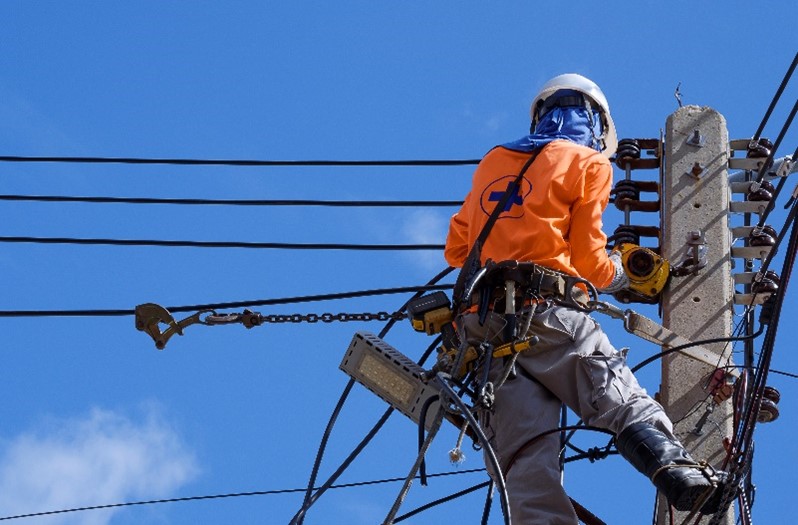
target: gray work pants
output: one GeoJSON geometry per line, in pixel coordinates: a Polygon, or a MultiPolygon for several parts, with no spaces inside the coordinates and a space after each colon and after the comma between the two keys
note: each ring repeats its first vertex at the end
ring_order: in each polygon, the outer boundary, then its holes
{"type": "MultiPolygon", "coordinates": [[[[503,384],[496,392],[492,410],[479,413],[481,423],[498,459],[505,477],[513,523],[517,525],[577,525],[578,521],[569,499],[562,486],[559,465],[560,432],[551,433],[529,445],[529,440],[541,433],[558,427],[562,402],[581,417],[585,424],[607,429],[617,434],[632,423],[645,422],[652,424],[674,439],[671,423],[660,405],[642,389],[626,364],[625,356],[614,348],[598,324],[584,312],[558,306],[541,305],[519,313],[519,326],[523,326],[523,316],[533,314],[528,333],[539,337],[539,342],[528,350],[519,354],[516,361],[517,375],[503,384]]],[[[480,327],[477,314],[467,313],[458,317],[457,323],[461,338],[473,346],[485,341],[497,345],[504,342],[501,333],[505,324],[504,315],[490,312],[484,325],[480,327]]],[[[508,359],[494,359],[490,371],[490,381],[499,382],[508,359]]]]}

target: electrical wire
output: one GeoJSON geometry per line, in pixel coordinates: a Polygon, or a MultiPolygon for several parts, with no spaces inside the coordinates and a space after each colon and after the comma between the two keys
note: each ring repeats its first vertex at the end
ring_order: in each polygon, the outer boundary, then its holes
{"type": "Polygon", "coordinates": [[[375,200],[319,200],[297,199],[225,199],[167,198],[123,197],[89,196],[22,195],[12,194],[4,194],[0,196],[0,201],[31,202],[66,203],[132,204],[197,205],[264,206],[314,206],[337,207],[450,207],[461,206],[464,201],[431,200],[427,201],[375,200]]]}
{"type": "MultiPolygon", "coordinates": [[[[286,494],[304,492],[305,488],[293,488],[264,491],[257,491],[182,497],[107,504],[39,512],[0,517],[0,521],[5,521],[87,511],[159,504],[243,497],[286,494]]],[[[338,489],[351,488],[404,481],[405,476],[394,478],[339,484],[328,487],[332,489],[338,489]]],[[[434,478],[485,472],[485,468],[477,469],[462,470],[431,474],[427,477],[434,478]]]]}
{"type": "Polygon", "coordinates": [[[797,52],[794,58],[769,105],[761,122],[754,135],[752,140],[756,141],[759,139],[775,107],[798,64],[798,54],[797,52]]]}
{"type": "Polygon", "coordinates": [[[687,348],[709,344],[739,341],[743,341],[755,338],[762,334],[765,325],[761,325],[758,331],[754,334],[736,337],[720,337],[694,341],[673,347],[667,349],[651,356],[630,369],[633,373],[639,370],[645,366],[670,354],[681,351],[687,348]]]}
{"type": "MultiPolygon", "coordinates": [[[[764,211],[761,215],[757,223],[757,228],[760,229],[764,227],[769,216],[775,207],[775,204],[782,190],[786,183],[787,177],[783,176],[779,181],[773,194],[764,211]]],[[[798,159],[798,148],[797,146],[791,157],[791,159],[798,159]]],[[[796,106],[798,106],[798,102],[796,102],[796,106]]]]}
{"type": "MultiPolygon", "coordinates": [[[[302,525],[306,513],[315,502],[325,491],[324,485],[332,484],[340,473],[348,466],[382,426],[393,410],[391,406],[373,428],[325,484],[314,492],[318,472],[325,453],[328,441],[340,412],[348,397],[354,384],[354,379],[350,378],[340,397],[324,431],[314,462],[302,506],[292,519],[291,524],[302,525]]],[[[453,271],[454,267],[446,267],[428,281],[427,288],[435,286],[442,279],[453,271]]],[[[437,344],[437,338],[423,354],[418,363],[422,365],[432,352],[437,344]]],[[[395,319],[390,319],[377,336],[383,338],[395,324],[395,319]]],[[[418,290],[409,300],[405,302],[400,310],[404,311],[411,300],[419,297],[423,294],[423,290],[418,290]]]]}
{"type": "Polygon", "coordinates": [[[297,166],[324,166],[328,167],[339,166],[451,166],[474,165],[479,164],[479,159],[427,160],[252,160],[230,159],[194,159],[160,158],[103,157],[81,156],[7,156],[0,156],[0,162],[31,163],[73,163],[96,164],[178,165],[190,165],[254,167],[297,166]]]}
{"type": "MultiPolygon", "coordinates": [[[[351,292],[324,294],[271,299],[202,304],[186,306],[169,306],[165,308],[170,312],[175,313],[250,307],[279,305],[344,299],[382,295],[409,293],[423,293],[428,291],[447,290],[452,289],[453,285],[449,284],[432,284],[432,285],[379,289],[351,292]]],[[[88,309],[81,310],[0,310],[0,318],[5,317],[65,317],[88,316],[92,317],[115,316],[126,316],[135,315],[135,309],[88,309]]]]}
{"type": "Polygon", "coordinates": [[[794,104],[777,138],[774,142],[769,155],[763,163],[758,173],[756,180],[759,184],[763,181],[768,168],[772,165],[775,153],[780,145],[783,139],[791,125],[794,118],[798,110],[798,98],[794,104]]]}
{"type": "MultiPolygon", "coordinates": [[[[798,249],[798,219],[795,214],[796,207],[793,205],[788,223],[790,235],[782,272],[782,283],[772,297],[773,303],[769,306],[770,310],[767,321],[767,329],[751,387],[741,411],[735,413],[736,428],[721,468],[730,474],[730,483],[723,491],[721,505],[731,505],[732,486],[739,483],[749,475],[753,458],[753,436],[762,402],[767,378],[774,349],[779,318],[798,249]]],[[[710,521],[710,525],[718,525],[719,519],[717,513],[710,521]]]]}
{"type": "Polygon", "coordinates": [[[454,403],[459,409],[461,414],[465,417],[472,429],[477,435],[484,454],[493,468],[493,475],[500,498],[504,521],[506,525],[510,525],[512,522],[509,503],[509,497],[505,483],[505,479],[498,459],[489,441],[474,416],[447,380],[447,377],[441,371],[436,374],[437,382],[444,390],[449,401],[454,403]]]}
{"type": "Polygon", "coordinates": [[[372,244],[320,243],[287,243],[265,242],[211,241],[166,240],[124,239],[90,238],[49,237],[8,236],[0,236],[0,243],[64,244],[75,245],[145,246],[170,247],[219,248],[274,249],[309,250],[344,250],[367,251],[407,251],[430,250],[444,250],[444,244],[386,244],[382,245],[372,244]]]}
{"type": "Polygon", "coordinates": [[[415,509],[393,519],[391,523],[399,523],[424,511],[439,505],[453,500],[491,485],[492,481],[487,481],[452,494],[443,498],[438,499],[415,509]]]}

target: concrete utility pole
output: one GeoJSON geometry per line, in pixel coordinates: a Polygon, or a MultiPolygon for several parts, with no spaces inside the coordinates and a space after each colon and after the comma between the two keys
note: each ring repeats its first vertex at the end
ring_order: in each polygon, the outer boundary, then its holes
{"type": "MultiPolygon", "coordinates": [[[[664,178],[661,182],[662,214],[662,255],[675,265],[696,250],[702,236],[706,243],[706,267],[689,276],[672,278],[662,297],[663,326],[692,341],[732,336],[734,286],[731,271],[729,212],[730,191],[728,178],[729,142],[725,119],[716,111],[708,107],[684,106],[667,118],[664,149],[664,178]]],[[[731,401],[726,400],[707,415],[707,406],[712,404],[707,386],[714,367],[676,353],[663,359],[660,399],[671,419],[676,422],[675,433],[697,461],[705,460],[718,469],[725,455],[722,441],[733,434],[731,401]]],[[[729,364],[731,346],[721,343],[704,346],[718,355],[718,367],[729,364]]],[[[661,497],[656,525],[669,524],[667,504],[661,497]]],[[[720,525],[734,525],[734,509],[730,508],[720,525]]],[[[687,513],[678,513],[674,523],[680,523],[687,517],[687,513]]]]}

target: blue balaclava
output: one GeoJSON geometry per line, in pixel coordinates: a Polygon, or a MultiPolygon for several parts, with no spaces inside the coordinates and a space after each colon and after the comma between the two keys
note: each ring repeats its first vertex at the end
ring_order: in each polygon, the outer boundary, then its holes
{"type": "Polygon", "coordinates": [[[591,104],[590,112],[586,107],[583,96],[580,92],[573,90],[559,90],[546,100],[542,115],[539,115],[537,124],[530,134],[518,140],[502,145],[506,148],[518,151],[529,152],[541,148],[552,141],[563,139],[601,151],[604,145],[601,140],[602,132],[601,116],[595,104],[591,104]],[[578,105],[572,105],[571,102],[576,100],[583,101],[578,105]],[[568,101],[562,105],[558,105],[558,101],[568,101]]]}

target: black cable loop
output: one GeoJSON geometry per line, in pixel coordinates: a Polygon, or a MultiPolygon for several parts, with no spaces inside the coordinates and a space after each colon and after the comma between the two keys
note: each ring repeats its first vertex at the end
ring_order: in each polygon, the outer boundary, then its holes
{"type": "Polygon", "coordinates": [[[639,370],[645,366],[670,354],[695,346],[702,346],[708,344],[738,341],[744,341],[749,339],[753,339],[761,335],[764,329],[764,325],[760,325],[760,327],[756,333],[750,335],[735,337],[721,337],[695,341],[673,347],[653,355],[643,361],[630,369],[633,373],[639,370]]]}
{"type": "Polygon", "coordinates": [[[782,271],[782,284],[775,293],[775,300],[772,316],[764,339],[756,372],[753,380],[751,400],[744,409],[744,413],[732,444],[745,451],[750,447],[754,428],[756,424],[756,413],[761,403],[761,399],[765,384],[775,343],[775,339],[781,310],[795,259],[798,246],[798,218],[794,213],[798,207],[794,206],[790,213],[792,224],[790,228],[790,237],[782,271]]]}
{"type": "MultiPolygon", "coordinates": [[[[727,508],[731,503],[732,487],[738,485],[749,475],[753,457],[753,433],[757,423],[757,417],[760,407],[773,353],[780,314],[798,248],[798,221],[793,214],[790,228],[790,238],[782,272],[782,284],[774,295],[775,301],[751,387],[747,389],[749,393],[740,414],[735,410],[736,429],[721,468],[729,473],[730,481],[722,494],[721,509],[727,508]]],[[[719,523],[714,516],[709,525],[719,523]]]]}
{"type": "Polygon", "coordinates": [[[488,489],[486,494],[485,503],[483,509],[483,515],[481,525],[488,525],[489,518],[493,500],[493,495],[496,485],[495,481],[491,478],[488,483],[488,489]]]}
{"type": "Polygon", "coordinates": [[[513,455],[509,460],[505,475],[509,472],[519,455],[527,448],[532,445],[538,440],[548,435],[566,430],[574,432],[578,430],[587,430],[607,434],[614,440],[615,434],[609,430],[598,427],[579,424],[563,427],[559,427],[542,432],[534,436],[525,442],[513,455]]]}
{"type": "MultiPolygon", "coordinates": [[[[325,429],[314,463],[302,506],[292,519],[290,525],[302,525],[307,511],[323,493],[327,489],[322,486],[317,491],[313,491],[321,462],[325,453],[328,441],[341,410],[355,383],[354,379],[350,379],[338,401],[325,429]]],[[[333,483],[337,476],[348,466],[382,426],[387,418],[393,410],[392,406],[384,415],[333,475],[325,485],[333,483]]],[[[455,269],[451,267],[447,267],[430,280],[427,287],[433,286],[455,269]]],[[[382,339],[398,320],[391,318],[378,335],[382,339]]],[[[419,364],[423,364],[435,348],[437,344],[437,338],[420,359],[419,364]]],[[[425,290],[418,290],[409,300],[405,302],[400,311],[404,311],[410,301],[423,295],[425,290]]]]}
{"type": "MultiPolygon", "coordinates": [[[[420,455],[426,438],[425,433],[425,428],[428,412],[432,404],[440,400],[440,396],[434,395],[425,401],[419,414],[418,437],[418,449],[420,455]]],[[[426,463],[423,457],[419,467],[418,473],[420,480],[420,484],[427,487],[426,463]]]]}
{"type": "Polygon", "coordinates": [[[500,464],[487,438],[471,412],[449,383],[445,375],[439,372],[436,376],[437,383],[443,387],[450,401],[455,403],[460,411],[474,431],[483,447],[484,453],[492,465],[499,478],[496,483],[500,498],[505,525],[510,525],[512,522],[508,495],[500,464]]]}

